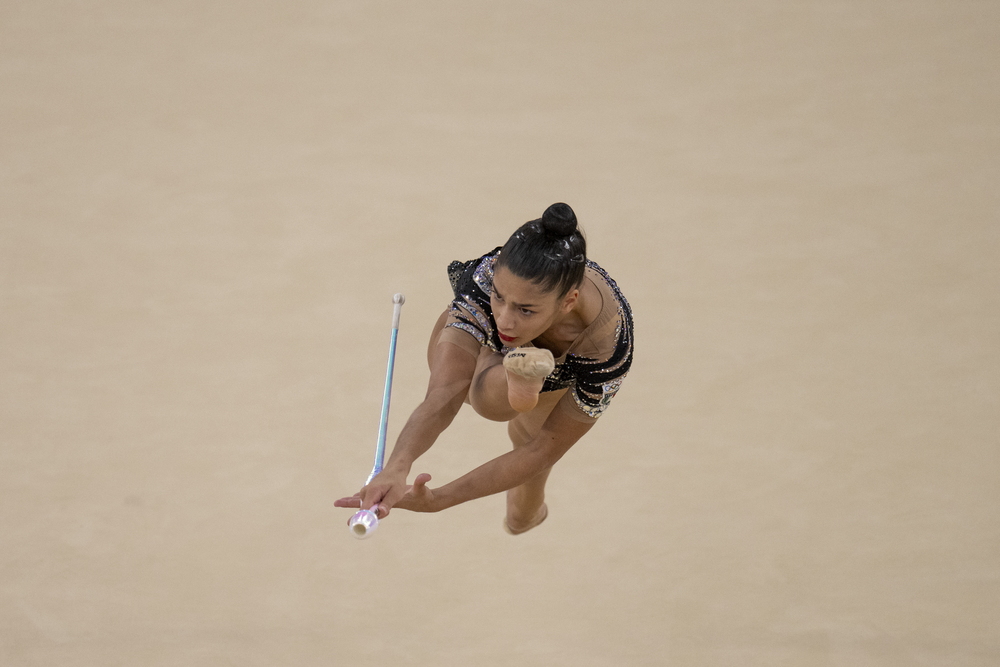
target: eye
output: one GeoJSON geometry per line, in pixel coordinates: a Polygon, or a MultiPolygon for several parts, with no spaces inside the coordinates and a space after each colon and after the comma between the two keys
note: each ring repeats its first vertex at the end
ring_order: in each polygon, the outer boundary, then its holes
{"type": "Polygon", "coordinates": [[[525,308],[521,308],[520,311],[522,314],[527,316],[530,315],[534,314],[534,311],[525,308]]]}

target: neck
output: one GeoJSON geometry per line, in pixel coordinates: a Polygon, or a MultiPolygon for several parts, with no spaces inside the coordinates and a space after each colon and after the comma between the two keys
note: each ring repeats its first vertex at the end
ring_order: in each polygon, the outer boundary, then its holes
{"type": "Polygon", "coordinates": [[[538,340],[544,342],[549,343],[558,348],[560,344],[572,341],[597,318],[603,305],[600,293],[590,280],[585,278],[578,289],[578,294],[575,302],[571,310],[556,317],[552,324],[538,340]]]}

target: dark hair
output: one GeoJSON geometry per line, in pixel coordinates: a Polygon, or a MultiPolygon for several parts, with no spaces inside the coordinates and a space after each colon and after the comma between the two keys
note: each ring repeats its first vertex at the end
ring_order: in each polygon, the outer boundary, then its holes
{"type": "Polygon", "coordinates": [[[537,284],[546,292],[557,290],[560,298],[582,282],[586,264],[586,241],[577,224],[576,216],[571,207],[564,203],[556,203],[547,208],[540,219],[527,222],[516,231],[502,248],[495,268],[506,267],[513,275],[537,284]]]}

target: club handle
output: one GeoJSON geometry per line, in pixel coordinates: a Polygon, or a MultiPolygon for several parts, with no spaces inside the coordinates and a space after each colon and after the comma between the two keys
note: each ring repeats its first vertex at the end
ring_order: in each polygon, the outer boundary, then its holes
{"type": "MultiPolygon", "coordinates": [[[[382,471],[384,459],[388,417],[389,412],[396,345],[401,308],[405,300],[404,294],[398,293],[393,296],[393,326],[391,335],[382,408],[373,468],[365,483],[365,487],[382,471]]],[[[354,515],[350,523],[351,530],[355,537],[363,538],[376,529],[378,524],[377,515],[367,510],[363,510],[354,515]]]]}

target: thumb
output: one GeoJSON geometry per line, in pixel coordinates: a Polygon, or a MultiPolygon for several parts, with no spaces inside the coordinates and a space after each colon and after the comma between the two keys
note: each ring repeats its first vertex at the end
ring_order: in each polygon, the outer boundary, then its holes
{"type": "Polygon", "coordinates": [[[369,509],[378,514],[378,505],[383,499],[385,493],[381,490],[374,490],[374,491],[366,494],[362,493],[363,497],[360,507],[364,509],[369,509]]]}
{"type": "Polygon", "coordinates": [[[426,473],[421,473],[415,478],[413,486],[415,491],[423,490],[424,486],[432,479],[431,475],[426,473]]]}

